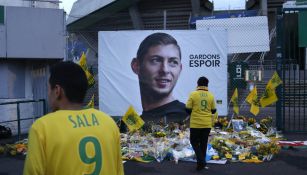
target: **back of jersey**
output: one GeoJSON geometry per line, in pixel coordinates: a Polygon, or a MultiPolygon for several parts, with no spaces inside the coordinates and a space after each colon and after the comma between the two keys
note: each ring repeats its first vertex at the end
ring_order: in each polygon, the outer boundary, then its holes
{"type": "Polygon", "coordinates": [[[187,102],[187,107],[191,109],[192,109],[191,117],[190,122],[190,127],[193,128],[211,128],[212,124],[212,114],[211,110],[216,108],[213,94],[211,92],[203,90],[199,90],[192,92],[187,102]]]}
{"type": "Polygon", "coordinates": [[[33,175],[37,174],[56,175],[81,175],[85,174],[100,175],[118,175],[123,174],[123,168],[120,147],[120,137],[119,130],[112,118],[104,113],[94,109],[85,109],[83,110],[61,110],[47,115],[41,118],[34,123],[31,129],[29,137],[29,147],[24,174],[29,174],[33,175]]]}

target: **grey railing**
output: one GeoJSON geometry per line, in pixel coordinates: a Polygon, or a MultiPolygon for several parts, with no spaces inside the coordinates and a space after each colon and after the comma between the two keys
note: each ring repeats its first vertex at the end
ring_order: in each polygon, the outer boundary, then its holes
{"type": "MultiPolygon", "coordinates": [[[[46,100],[44,99],[39,99],[37,100],[24,100],[9,102],[0,103],[0,106],[7,105],[15,104],[18,106],[16,107],[17,113],[17,118],[16,120],[0,121],[0,124],[5,123],[17,122],[17,128],[18,140],[20,140],[21,132],[21,121],[23,120],[27,120],[34,119],[32,118],[34,117],[29,118],[22,118],[21,120],[20,113],[20,104],[25,103],[43,103],[43,115],[46,114],[47,109],[46,106],[46,100]]],[[[39,117],[35,117],[34,118],[38,118],[39,117]]]]}

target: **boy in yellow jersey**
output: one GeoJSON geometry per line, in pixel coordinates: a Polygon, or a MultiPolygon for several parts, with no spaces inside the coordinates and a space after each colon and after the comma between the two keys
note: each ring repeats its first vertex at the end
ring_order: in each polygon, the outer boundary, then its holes
{"type": "Polygon", "coordinates": [[[124,175],[121,156],[120,139],[119,129],[111,117],[104,113],[94,109],[83,109],[82,105],[88,86],[86,76],[81,67],[74,63],[70,62],[61,62],[50,68],[50,76],[48,86],[48,102],[53,112],[46,115],[37,120],[32,126],[30,130],[29,137],[28,151],[24,168],[23,175],[82,175],[86,174],[97,175],[124,175]]]}
{"type": "Polygon", "coordinates": [[[186,110],[190,115],[190,141],[196,155],[197,161],[197,165],[196,170],[200,171],[205,168],[207,168],[205,160],[206,154],[208,137],[212,126],[213,125],[212,114],[216,113],[216,107],[214,97],[212,93],[208,91],[208,86],[209,80],[205,77],[200,77],[197,82],[197,90],[191,93],[188,100],[186,104],[186,110]]]}

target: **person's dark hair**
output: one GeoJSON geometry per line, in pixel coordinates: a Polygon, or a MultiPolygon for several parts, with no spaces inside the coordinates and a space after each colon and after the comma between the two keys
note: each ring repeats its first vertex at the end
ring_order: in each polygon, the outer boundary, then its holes
{"type": "Polygon", "coordinates": [[[179,46],[177,43],[176,39],[171,36],[171,35],[164,33],[153,33],[145,38],[141,43],[138,49],[137,54],[137,59],[141,61],[143,60],[144,55],[148,52],[149,48],[154,47],[152,46],[163,45],[167,45],[172,44],[176,46],[178,48],[179,52],[180,60],[181,58],[181,51],[179,46]]]}
{"type": "Polygon", "coordinates": [[[197,82],[197,85],[200,86],[208,86],[209,81],[206,77],[202,76],[204,77],[200,77],[197,82]]]}
{"type": "Polygon", "coordinates": [[[49,81],[51,88],[54,88],[56,84],[57,85],[61,86],[64,90],[65,94],[67,98],[70,102],[79,103],[83,103],[88,87],[88,83],[85,72],[83,70],[80,66],[74,63],[69,61],[70,62],[61,62],[51,66],[50,71],[50,76],[49,81]]]}

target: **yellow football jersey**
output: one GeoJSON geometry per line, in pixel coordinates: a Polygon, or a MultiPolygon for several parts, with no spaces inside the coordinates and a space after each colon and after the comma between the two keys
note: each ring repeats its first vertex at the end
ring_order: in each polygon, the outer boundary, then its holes
{"type": "Polygon", "coordinates": [[[120,137],[119,129],[111,117],[100,111],[93,109],[84,109],[82,110],[60,110],[46,115],[36,121],[32,126],[30,130],[29,137],[28,151],[24,168],[23,175],[83,175],[87,174],[96,175],[122,175],[124,174],[121,156],[120,137]]]}
{"type": "Polygon", "coordinates": [[[194,91],[190,94],[189,98],[186,104],[186,108],[191,109],[192,111],[190,119],[190,128],[211,128],[213,119],[211,110],[216,108],[214,97],[212,93],[207,91],[207,88],[198,88],[198,90],[194,91]]]}

